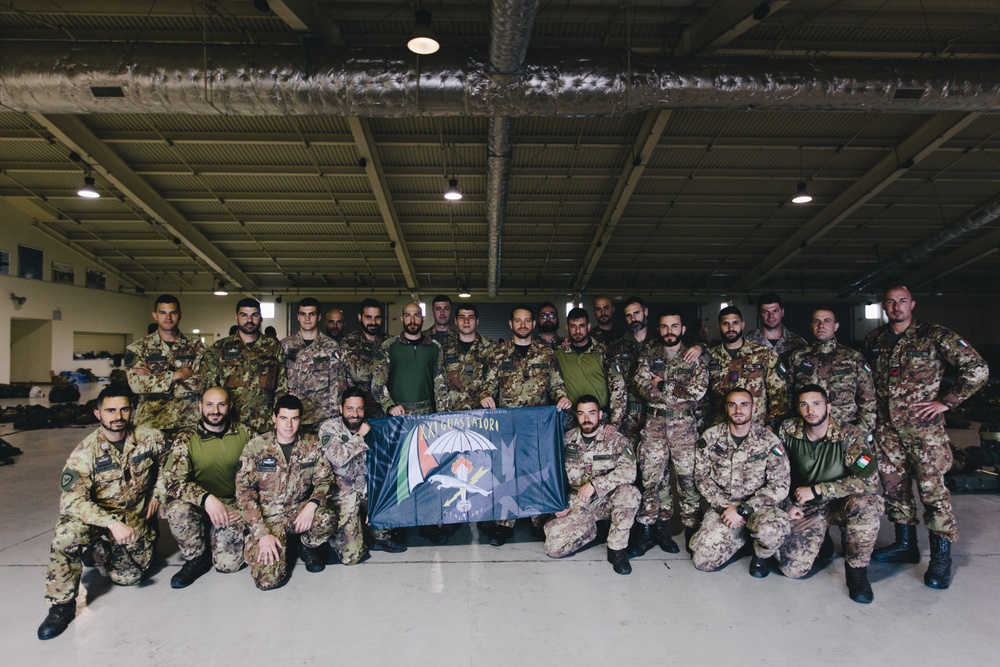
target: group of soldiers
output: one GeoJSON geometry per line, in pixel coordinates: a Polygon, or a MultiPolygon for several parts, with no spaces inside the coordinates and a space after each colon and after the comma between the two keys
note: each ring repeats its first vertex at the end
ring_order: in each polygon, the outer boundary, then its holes
{"type": "MultiPolygon", "coordinates": [[[[670,526],[676,494],[686,547],[697,570],[716,570],[751,549],[750,575],[764,578],[773,566],[796,579],[835,551],[826,528],[840,525],[849,597],[860,603],[874,600],[866,572],[870,560],[918,563],[917,511],[910,484],[916,479],[932,546],[925,584],[946,589],[951,583],[950,546],[959,536],[943,476],[952,458],[941,414],[970,397],[987,380],[988,366],[966,341],[945,328],[913,319],[914,300],[907,287],[888,288],[883,303],[888,322],[866,336],[864,355],[837,342],[837,317],[830,307],[813,311],[810,342],[784,328],[781,298],[771,293],[758,299],[761,328],[744,336],[744,315],[731,305],[717,314],[721,343],[712,347],[688,336],[679,310],[664,309],[651,332],[648,308],[638,296],[624,302],[625,331],[613,329],[614,304],[606,296],[593,299],[595,328],[583,307],[568,311],[565,340],[558,335],[560,313],[552,303],[510,309],[510,339],[496,343],[479,334],[476,305],[435,296],[429,329],[418,303],[404,305],[400,335],[384,337],[382,305],[368,298],[358,308],[359,331],[345,335],[343,310],[322,311],[316,298],[297,303],[298,332],[279,341],[261,334],[260,303],[247,297],[236,304],[236,331],[208,348],[180,331],[180,299],[162,294],[154,304],[155,331],[128,347],[125,363],[129,386],[109,386],[100,393],[95,413],[101,425],[72,452],[62,475],[60,515],[53,540],[46,589],[50,610],[37,635],[44,640],[60,635],[74,618],[82,568],[93,565],[119,585],[139,582],[155,551],[159,515],[165,518],[186,562],[171,579],[172,588],[186,588],[212,568],[229,573],[248,565],[257,588],[273,589],[287,581],[289,556],[297,553],[310,573],[325,569],[328,544],[343,564],[361,563],[371,550],[405,551],[400,532],[367,529],[367,419],[408,414],[553,405],[565,414],[564,466],[569,490],[566,510],[530,520],[550,557],[568,556],[596,539],[599,521],[609,520],[608,560],[620,575],[653,546],[679,553],[670,526]],[[896,540],[885,548],[874,549],[883,509],[895,526],[896,540]],[[942,387],[945,364],[957,369],[957,381],[942,387]]],[[[513,518],[480,524],[493,546],[502,547],[513,534],[513,518]]],[[[455,526],[420,526],[421,535],[438,545],[448,541],[455,526]]]]}

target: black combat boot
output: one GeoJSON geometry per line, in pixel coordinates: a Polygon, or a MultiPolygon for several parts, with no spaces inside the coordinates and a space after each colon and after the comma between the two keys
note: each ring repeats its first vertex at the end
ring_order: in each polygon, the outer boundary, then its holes
{"type": "Polygon", "coordinates": [[[180,570],[171,578],[170,583],[171,588],[178,589],[184,588],[190,585],[196,580],[210,570],[212,565],[212,558],[210,553],[206,552],[184,563],[180,570]]]}
{"type": "Polygon", "coordinates": [[[612,549],[609,546],[607,556],[608,562],[612,564],[614,570],[617,574],[626,575],[630,574],[632,571],[625,549],[618,550],[612,549]]]}
{"type": "Polygon", "coordinates": [[[655,545],[652,533],[652,525],[636,522],[633,527],[630,536],[629,544],[625,553],[628,558],[636,558],[642,556],[655,545]]]}
{"type": "Polygon", "coordinates": [[[867,575],[867,566],[855,568],[846,564],[846,580],[849,596],[854,601],[860,603],[867,604],[873,602],[874,596],[867,575]]]}
{"type": "Polygon", "coordinates": [[[513,534],[513,528],[508,526],[496,524],[493,534],[489,542],[491,546],[498,547],[503,546],[513,534]]]}
{"type": "Polygon", "coordinates": [[[375,551],[382,551],[390,553],[401,553],[406,551],[407,547],[398,539],[393,531],[380,531],[377,538],[374,533],[370,539],[370,550],[375,551]]]}
{"type": "Polygon", "coordinates": [[[751,559],[749,567],[749,571],[750,575],[756,578],[766,578],[770,573],[769,558],[762,558],[754,554],[751,559]]]}
{"type": "Polygon", "coordinates": [[[75,617],[76,605],[76,601],[74,600],[67,603],[51,605],[47,616],[43,622],[38,628],[37,635],[40,640],[47,640],[58,636],[63,633],[70,623],[75,617]]]}
{"type": "Polygon", "coordinates": [[[818,558],[824,560],[830,560],[833,556],[835,552],[834,544],[829,535],[829,530],[828,528],[818,553],[818,558]]]}
{"type": "Polygon", "coordinates": [[[685,527],[684,532],[684,538],[686,551],[691,555],[693,555],[693,550],[691,547],[691,541],[698,529],[697,527],[685,527]]]}
{"type": "Polygon", "coordinates": [[[950,550],[951,542],[938,534],[930,533],[930,564],[924,576],[925,586],[941,590],[949,588],[952,580],[951,566],[952,562],[950,550]]]}
{"type": "Polygon", "coordinates": [[[886,563],[920,563],[920,556],[916,534],[916,526],[896,523],[895,528],[895,541],[890,545],[876,549],[871,556],[875,561],[886,563]]]}
{"type": "Polygon", "coordinates": [[[660,545],[661,549],[668,553],[679,553],[679,547],[672,537],[668,526],[665,521],[657,520],[653,526],[652,535],[655,542],[660,545]]]}
{"type": "Polygon", "coordinates": [[[314,548],[306,546],[303,542],[299,544],[299,554],[305,565],[307,571],[313,573],[318,573],[324,571],[326,566],[323,545],[314,548]]]}

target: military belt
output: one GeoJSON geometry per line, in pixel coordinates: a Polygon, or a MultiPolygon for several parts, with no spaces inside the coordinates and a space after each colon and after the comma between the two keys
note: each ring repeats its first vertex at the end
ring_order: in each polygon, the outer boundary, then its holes
{"type": "Polygon", "coordinates": [[[646,413],[647,409],[647,404],[628,400],[627,402],[627,406],[630,411],[634,411],[640,414],[646,413]]]}
{"type": "Polygon", "coordinates": [[[434,412],[434,406],[433,401],[428,400],[415,403],[403,403],[401,404],[407,414],[428,414],[434,412]]]}
{"type": "Polygon", "coordinates": [[[679,419],[693,416],[693,411],[688,409],[679,410],[664,408],[648,407],[646,411],[648,415],[670,419],[679,419]]]}

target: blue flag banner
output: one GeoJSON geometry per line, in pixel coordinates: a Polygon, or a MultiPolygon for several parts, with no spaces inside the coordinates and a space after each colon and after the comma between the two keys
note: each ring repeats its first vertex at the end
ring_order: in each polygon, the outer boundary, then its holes
{"type": "Polygon", "coordinates": [[[565,508],[565,484],[563,466],[563,419],[555,407],[482,410],[373,419],[366,440],[369,446],[368,461],[369,523],[376,529],[518,518],[559,511],[565,508]]]}

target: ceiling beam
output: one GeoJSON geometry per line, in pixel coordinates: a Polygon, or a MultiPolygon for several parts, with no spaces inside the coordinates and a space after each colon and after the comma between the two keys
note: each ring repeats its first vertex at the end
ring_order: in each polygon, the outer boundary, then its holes
{"type": "Polygon", "coordinates": [[[648,112],[634,144],[638,148],[631,162],[625,165],[611,198],[599,224],[583,264],[584,269],[580,274],[574,286],[575,291],[583,290],[600,261],[601,256],[612,236],[656,147],[664,132],[672,113],[668,110],[648,112]]]}
{"type": "Polygon", "coordinates": [[[955,271],[964,268],[990,256],[995,253],[1000,245],[1000,230],[994,230],[982,237],[948,254],[943,257],[908,275],[903,282],[912,285],[914,289],[920,286],[931,282],[955,271]]]}
{"type": "MultiPolygon", "coordinates": [[[[696,21],[689,26],[681,36],[672,55],[679,56],[696,55],[713,52],[729,43],[758,24],[759,20],[753,18],[754,11],[762,4],[761,0],[725,0],[715,3],[711,8],[702,12],[696,21]]],[[[789,4],[789,0],[770,0],[770,14],[789,4]]]]}
{"type": "Polygon", "coordinates": [[[270,9],[295,32],[309,32],[315,35],[327,46],[344,46],[344,41],[339,26],[331,17],[331,11],[329,6],[312,0],[269,0],[270,9]]]}
{"type": "Polygon", "coordinates": [[[135,173],[118,154],[101,142],[77,116],[57,114],[43,114],[31,113],[32,119],[52,133],[62,143],[100,171],[119,191],[134,202],[155,220],[161,224],[198,256],[213,270],[229,283],[252,291],[256,286],[250,278],[219,250],[189,221],[161,197],[151,185],[135,173]]]}
{"type": "Polygon", "coordinates": [[[411,290],[416,289],[419,285],[410,255],[404,239],[401,226],[384,173],[380,157],[373,137],[369,120],[356,117],[348,117],[348,121],[360,155],[365,164],[365,170],[374,194],[393,249],[396,255],[407,286],[411,290]]]}
{"type": "Polygon", "coordinates": [[[752,289],[804,249],[812,245],[863,205],[901,177],[910,169],[934,152],[941,145],[965,129],[980,117],[980,113],[943,112],[936,114],[908,138],[902,141],[894,151],[884,157],[867,172],[821,210],[732,285],[732,291],[740,292],[752,289]]]}

